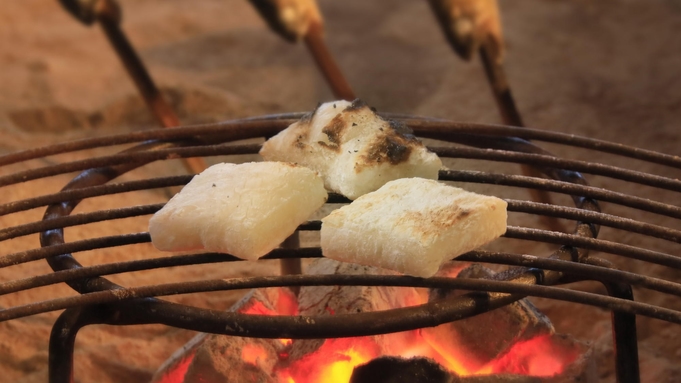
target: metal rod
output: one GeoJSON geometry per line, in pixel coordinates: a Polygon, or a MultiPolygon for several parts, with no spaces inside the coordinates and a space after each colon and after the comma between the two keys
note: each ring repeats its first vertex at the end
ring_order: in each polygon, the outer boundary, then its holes
{"type": "Polygon", "coordinates": [[[95,212],[72,215],[34,222],[26,224],[9,227],[4,229],[0,229],[0,242],[6,240],[35,233],[42,231],[75,226],[98,222],[139,216],[153,214],[162,208],[166,204],[162,204],[144,205],[124,208],[95,211],[95,212]]]}
{"type": "Polygon", "coordinates": [[[244,154],[256,154],[260,147],[260,144],[240,145],[236,145],[220,144],[222,145],[199,146],[180,148],[176,147],[164,148],[149,151],[125,152],[107,156],[89,158],[36,169],[31,169],[0,177],[0,185],[4,186],[46,177],[99,167],[133,163],[138,162],[142,165],[146,163],[158,160],[163,160],[171,158],[182,158],[200,155],[212,156],[221,155],[244,154]]]}
{"type": "Polygon", "coordinates": [[[88,324],[87,315],[91,307],[75,307],[65,310],[58,318],[52,328],[49,343],[49,348],[48,371],[49,383],[73,383],[74,376],[73,369],[75,340],[78,332],[82,327],[88,324]]]}
{"type": "MultiPolygon", "coordinates": [[[[280,260],[280,275],[298,275],[302,274],[302,263],[300,258],[286,258],[280,260]]],[[[297,230],[283,242],[281,247],[284,249],[296,250],[300,248],[299,232],[297,230]]],[[[294,286],[290,288],[293,293],[297,296],[300,290],[300,287],[294,286]]]]}
{"type": "MultiPolygon", "coordinates": [[[[482,251],[472,251],[458,257],[454,260],[463,261],[489,263],[538,268],[557,271],[562,273],[604,281],[625,283],[681,297],[681,283],[672,282],[639,274],[569,261],[534,256],[530,255],[482,251]]],[[[11,281],[0,283],[0,295],[3,295],[33,288],[85,278],[161,268],[216,263],[242,261],[232,255],[217,253],[203,253],[201,254],[179,255],[106,264],[59,271],[47,274],[11,281]]],[[[317,247],[300,249],[276,249],[262,259],[293,259],[318,258],[322,257],[321,249],[317,247]]]]}
{"type": "Polygon", "coordinates": [[[516,175],[495,174],[473,171],[460,171],[449,170],[440,172],[439,180],[480,183],[546,190],[574,196],[581,196],[593,198],[600,201],[610,202],[629,207],[675,218],[681,218],[681,207],[676,206],[626,194],[595,187],[576,184],[562,181],[534,178],[516,175]]]}
{"type": "Polygon", "coordinates": [[[655,175],[619,167],[586,161],[566,159],[543,154],[515,152],[513,151],[462,147],[436,147],[428,146],[430,150],[442,157],[474,159],[531,164],[538,166],[557,168],[613,178],[654,187],[681,192],[681,181],[667,177],[655,175]]]}
{"type": "Polygon", "coordinates": [[[154,129],[96,137],[86,138],[64,143],[57,144],[0,155],[0,166],[2,166],[57,154],[69,153],[81,150],[155,140],[167,141],[184,139],[204,135],[221,135],[228,134],[224,141],[268,135],[272,135],[286,127],[301,117],[303,113],[293,113],[282,116],[286,118],[275,118],[280,115],[274,115],[226,121],[214,123],[163,129],[154,129]]]}
{"type": "MultiPolygon", "coordinates": [[[[645,316],[681,324],[681,312],[629,300],[555,287],[504,281],[460,278],[433,278],[425,279],[401,276],[345,275],[290,275],[288,276],[240,278],[163,284],[93,292],[71,297],[53,299],[11,308],[0,311],[0,322],[41,313],[82,306],[126,301],[137,298],[217,291],[271,287],[298,286],[396,286],[472,290],[522,295],[509,301],[514,301],[524,296],[536,296],[589,305],[645,316]]],[[[437,301],[422,305],[384,311],[332,316],[273,316],[251,315],[202,309],[196,311],[206,322],[188,318],[168,318],[168,320],[187,323],[178,327],[203,331],[208,326],[210,332],[251,337],[282,338],[324,338],[328,337],[376,335],[381,333],[411,330],[417,328],[434,326],[461,318],[457,310],[456,314],[437,301]],[[366,323],[366,327],[347,327],[350,322],[366,323]],[[212,316],[212,321],[205,317],[206,313],[212,316]],[[212,327],[219,324],[219,328],[212,327]]],[[[466,309],[480,313],[479,301],[466,309]]],[[[505,299],[501,305],[511,303],[505,299]]]]}
{"type": "MultiPolygon", "coordinates": [[[[681,257],[608,241],[586,238],[576,235],[534,229],[509,226],[504,237],[511,238],[546,242],[556,244],[577,246],[581,248],[601,251],[676,268],[681,268],[681,257]]],[[[69,242],[10,254],[0,257],[0,268],[63,254],[100,248],[122,246],[126,245],[150,242],[151,240],[148,233],[136,233],[132,234],[119,235],[69,242]]]]}
{"type": "MultiPolygon", "coordinates": [[[[638,351],[638,343],[636,323],[636,316],[630,313],[612,311],[611,317],[616,369],[616,377],[617,383],[640,383],[640,377],[638,351]]],[[[607,290],[609,295],[618,298],[634,301],[632,286],[622,282],[602,281],[607,290]]],[[[614,267],[609,261],[598,258],[588,257],[580,261],[588,264],[606,268],[614,269],[614,267]]]]}
{"type": "Polygon", "coordinates": [[[93,197],[143,190],[185,185],[193,178],[193,174],[176,176],[153,178],[142,180],[92,186],[77,189],[61,191],[60,192],[27,199],[20,200],[0,205],[0,216],[23,211],[51,204],[80,200],[93,197]]]}
{"type": "MultiPolygon", "coordinates": [[[[550,205],[527,201],[506,199],[508,211],[550,216],[560,218],[586,221],[631,232],[663,239],[681,244],[681,231],[607,214],[589,211],[582,209],[554,205],[550,205]]],[[[0,229],[0,241],[6,240],[46,230],[80,225],[107,220],[124,218],[156,213],[164,204],[152,204],[93,212],[32,222],[27,224],[9,227],[5,229],[0,229]]],[[[321,221],[309,221],[297,227],[299,231],[320,230],[321,221]]],[[[192,176],[179,176],[187,178],[192,176]]]]}
{"type": "MultiPolygon", "coordinates": [[[[272,116],[191,126],[143,131],[86,139],[8,154],[0,156],[0,166],[56,154],[99,147],[151,140],[176,140],[198,136],[221,136],[223,141],[236,140],[254,137],[272,136],[295,121],[302,115],[298,113],[284,116],[283,120],[272,116]]],[[[461,135],[509,137],[516,137],[560,144],[603,152],[681,169],[681,161],[680,157],[612,142],[546,130],[487,124],[466,123],[430,118],[426,119],[402,115],[393,116],[410,126],[416,134],[425,138],[433,138],[448,141],[461,135]]],[[[384,113],[385,117],[390,117],[394,114],[384,113]]]]}
{"type": "Polygon", "coordinates": [[[304,38],[307,47],[319,68],[333,92],[335,97],[345,100],[351,101],[355,99],[355,95],[333,56],[329,50],[324,38],[324,33],[322,24],[317,22],[312,22],[304,38]]]}
{"type": "Polygon", "coordinates": [[[415,133],[421,137],[447,140],[460,134],[483,135],[513,137],[561,144],[609,153],[681,169],[681,157],[612,142],[575,135],[525,127],[517,127],[487,124],[453,122],[445,120],[411,118],[402,120],[406,124],[413,129],[415,133]]]}
{"type": "Polygon", "coordinates": [[[681,257],[659,252],[635,247],[614,242],[563,233],[527,228],[509,226],[503,237],[510,238],[538,241],[556,244],[573,246],[582,249],[596,250],[653,263],[659,264],[678,269],[681,269],[681,257]]]}

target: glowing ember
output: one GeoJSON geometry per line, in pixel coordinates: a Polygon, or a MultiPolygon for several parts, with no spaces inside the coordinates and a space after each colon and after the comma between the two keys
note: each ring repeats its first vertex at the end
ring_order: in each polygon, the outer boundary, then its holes
{"type": "Polygon", "coordinates": [[[250,344],[243,347],[241,355],[242,360],[255,366],[257,366],[259,360],[264,360],[268,355],[266,350],[260,346],[252,344],[250,344]]]}
{"type": "Polygon", "coordinates": [[[314,383],[318,382],[333,383],[348,383],[355,367],[365,363],[378,356],[380,351],[377,345],[368,337],[356,338],[329,339],[316,351],[304,357],[280,372],[284,381],[299,383],[314,383]]]}
{"type": "Polygon", "coordinates": [[[173,365],[171,369],[161,376],[159,380],[156,380],[155,383],[184,383],[184,378],[195,355],[195,351],[193,351],[184,356],[179,362],[173,365]]]}
{"type": "Polygon", "coordinates": [[[508,353],[493,361],[489,365],[490,373],[508,373],[544,377],[554,376],[563,372],[564,367],[575,361],[578,356],[578,351],[571,347],[556,341],[555,337],[546,335],[536,337],[527,341],[516,343],[508,353]]]}

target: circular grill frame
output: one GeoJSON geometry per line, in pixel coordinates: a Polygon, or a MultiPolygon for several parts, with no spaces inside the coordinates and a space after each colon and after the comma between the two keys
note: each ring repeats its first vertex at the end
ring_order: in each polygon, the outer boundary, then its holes
{"type": "MultiPolygon", "coordinates": [[[[85,169],[59,193],[0,205],[0,215],[50,204],[42,221],[0,230],[0,240],[40,232],[42,248],[1,257],[0,267],[45,258],[56,273],[0,284],[0,293],[5,294],[64,281],[82,295],[29,304],[0,311],[0,321],[67,308],[54,326],[50,354],[51,375],[60,383],[71,374],[73,343],[80,327],[91,324],[123,325],[157,323],[204,332],[253,337],[284,338],[321,338],[369,335],[432,326],[485,312],[528,296],[542,296],[612,309],[618,377],[625,377],[623,381],[637,381],[638,372],[635,315],[644,315],[681,324],[681,312],[633,301],[631,284],[681,296],[681,284],[613,269],[607,261],[589,256],[589,249],[604,251],[681,269],[679,257],[596,239],[601,224],[681,243],[680,231],[601,213],[596,198],[681,219],[679,207],[588,186],[578,170],[680,192],[680,181],[610,166],[557,158],[525,139],[540,140],[599,150],[681,168],[681,159],[663,154],[582,137],[524,128],[464,123],[384,113],[384,117],[398,119],[414,129],[416,136],[468,145],[474,148],[431,147],[440,156],[533,164],[553,180],[469,171],[441,171],[440,180],[492,183],[572,194],[576,209],[523,201],[509,200],[509,210],[578,220],[574,235],[527,228],[509,227],[506,237],[543,241],[562,246],[547,259],[535,256],[474,251],[456,259],[519,266],[502,273],[501,280],[479,280],[374,276],[285,276],[210,280],[128,288],[109,283],[102,275],[181,265],[235,261],[234,257],[217,253],[166,257],[82,268],[70,252],[151,241],[147,232],[66,243],[62,228],[90,222],[153,213],[163,205],[159,204],[68,216],[82,198],[126,191],[186,184],[192,176],[174,176],[115,184],[107,183],[130,170],[156,160],[202,156],[257,153],[260,145],[232,145],[233,140],[272,136],[302,115],[286,114],[191,127],[169,128],[89,139],[0,156],[0,166],[64,152],[143,141],[141,145],[117,154],[30,170],[0,177],[0,186],[85,169]],[[474,292],[442,302],[381,312],[325,317],[265,317],[203,309],[157,300],[154,296],[246,288],[312,285],[385,285],[466,289],[474,292]],[[610,297],[551,286],[586,279],[600,281],[607,287],[610,297]]],[[[265,259],[320,258],[320,248],[276,249],[265,259]]],[[[300,226],[299,230],[319,230],[320,222],[312,221],[300,226]]],[[[343,196],[331,194],[329,203],[349,202],[343,196]]]]}

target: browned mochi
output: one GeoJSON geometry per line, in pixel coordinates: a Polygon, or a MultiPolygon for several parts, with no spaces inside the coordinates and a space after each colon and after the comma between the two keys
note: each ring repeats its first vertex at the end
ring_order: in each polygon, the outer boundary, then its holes
{"type": "Polygon", "coordinates": [[[381,267],[420,277],[430,277],[437,272],[442,263],[485,244],[505,233],[507,224],[507,203],[499,198],[481,195],[421,178],[408,178],[389,182],[375,192],[369,193],[333,212],[322,220],[321,245],[324,256],[340,261],[381,267]]]}
{"type": "Polygon", "coordinates": [[[354,102],[338,101],[320,105],[317,109],[266,142],[260,152],[264,159],[272,161],[285,161],[303,165],[319,172],[324,179],[325,187],[353,199],[377,189],[387,182],[395,179],[407,177],[418,177],[437,179],[439,170],[442,165],[440,159],[411,134],[409,128],[397,122],[384,119],[379,116],[360,100],[354,102]]]}

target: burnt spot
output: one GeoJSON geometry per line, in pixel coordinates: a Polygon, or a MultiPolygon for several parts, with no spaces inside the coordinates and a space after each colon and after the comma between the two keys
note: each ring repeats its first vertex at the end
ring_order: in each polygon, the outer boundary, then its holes
{"type": "Polygon", "coordinates": [[[391,164],[397,164],[407,160],[411,152],[411,147],[405,145],[397,140],[396,141],[396,137],[387,137],[385,141],[385,151],[388,159],[391,164]]]}
{"type": "Polygon", "coordinates": [[[341,114],[334,116],[334,118],[322,129],[322,133],[326,134],[330,143],[330,145],[334,146],[339,147],[341,143],[341,139],[344,133],[346,126],[346,124],[341,114]]]}
{"type": "Polygon", "coordinates": [[[290,134],[295,135],[295,138],[292,143],[292,146],[297,149],[305,149],[308,145],[310,124],[309,121],[305,122],[301,120],[295,124],[290,127],[290,134]]]}
{"type": "Polygon", "coordinates": [[[359,110],[364,108],[368,106],[367,105],[364,101],[358,98],[354,100],[353,99],[352,103],[344,110],[350,112],[359,110]]]}
{"type": "Polygon", "coordinates": [[[303,149],[307,146],[306,145],[305,141],[307,141],[307,134],[299,134],[294,142],[294,146],[299,149],[303,149]]]}
{"type": "Polygon", "coordinates": [[[317,144],[325,148],[336,152],[340,152],[340,145],[330,144],[323,141],[318,141],[317,144]]]}
{"type": "Polygon", "coordinates": [[[360,164],[354,168],[357,172],[361,171],[363,167],[369,167],[375,164],[379,164],[384,162],[388,162],[394,166],[401,163],[407,161],[412,151],[413,143],[405,138],[395,134],[378,136],[376,140],[370,144],[366,154],[362,155],[360,164]]]}

